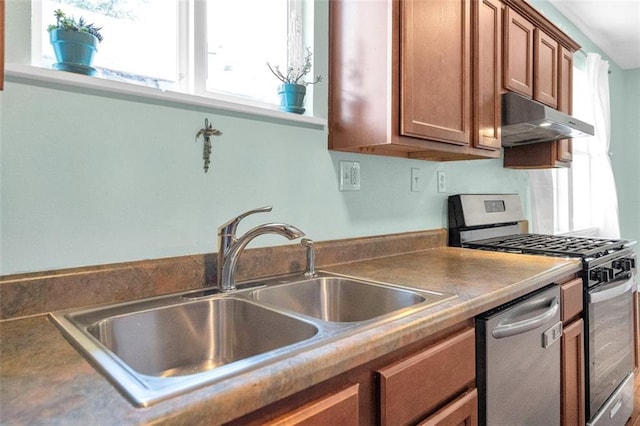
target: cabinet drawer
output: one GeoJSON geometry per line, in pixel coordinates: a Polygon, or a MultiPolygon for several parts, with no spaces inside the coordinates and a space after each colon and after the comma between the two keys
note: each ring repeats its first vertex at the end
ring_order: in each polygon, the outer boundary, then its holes
{"type": "Polygon", "coordinates": [[[396,425],[402,425],[419,420],[446,400],[452,397],[475,379],[475,329],[469,329],[432,346],[418,353],[377,371],[380,381],[381,424],[385,426],[396,425]]]}
{"type": "Polygon", "coordinates": [[[424,421],[419,423],[418,426],[446,426],[450,425],[455,426],[476,426],[478,423],[478,399],[477,390],[473,389],[452,402],[424,421]]]}
{"type": "Polygon", "coordinates": [[[312,402],[265,424],[271,426],[295,425],[316,426],[323,426],[332,424],[339,425],[357,425],[359,421],[358,416],[358,397],[359,385],[357,384],[336,393],[312,402]]]}
{"type": "Polygon", "coordinates": [[[583,283],[582,279],[578,278],[561,285],[561,321],[566,324],[567,321],[580,314],[583,310],[583,283]]]}

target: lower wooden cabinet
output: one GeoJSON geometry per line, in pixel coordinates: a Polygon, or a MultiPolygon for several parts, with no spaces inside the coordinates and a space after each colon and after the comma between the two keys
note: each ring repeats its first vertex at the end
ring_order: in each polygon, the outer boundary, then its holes
{"type": "MultiPolygon", "coordinates": [[[[475,329],[469,329],[388,366],[378,370],[380,385],[380,423],[384,426],[396,426],[414,424],[424,419],[448,401],[475,386],[475,329]]],[[[454,408],[449,407],[443,414],[452,419],[454,408]]],[[[459,414],[463,417],[468,417],[469,406],[464,405],[464,414],[459,414]]],[[[477,418],[477,400],[475,406],[477,418]]]]}
{"type": "Polygon", "coordinates": [[[477,389],[473,389],[447,405],[436,413],[428,418],[424,421],[419,423],[418,426],[476,426],[478,423],[478,396],[477,389]]]}
{"type": "Polygon", "coordinates": [[[350,426],[428,424],[456,424],[475,425],[477,421],[478,398],[475,386],[475,332],[473,318],[419,340],[410,342],[392,352],[262,408],[230,422],[225,425],[259,426],[268,425],[327,425],[350,426]]]}
{"type": "Polygon", "coordinates": [[[580,425],[585,425],[585,365],[584,342],[584,322],[581,316],[583,312],[583,281],[580,277],[566,282],[561,286],[561,319],[563,323],[563,334],[561,340],[561,424],[565,426],[580,425]]]}
{"type": "Polygon", "coordinates": [[[271,421],[265,423],[265,425],[274,426],[291,426],[295,425],[316,426],[324,426],[333,424],[346,426],[358,424],[358,399],[359,385],[356,384],[343,390],[305,405],[271,421]]]}
{"type": "Polygon", "coordinates": [[[579,319],[564,328],[561,343],[561,370],[562,374],[561,383],[561,413],[562,419],[561,424],[567,426],[585,424],[585,388],[584,323],[582,319],[579,319]]]}

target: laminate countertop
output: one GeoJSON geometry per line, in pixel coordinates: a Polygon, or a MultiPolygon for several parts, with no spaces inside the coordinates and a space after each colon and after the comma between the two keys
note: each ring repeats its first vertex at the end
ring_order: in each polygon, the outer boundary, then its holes
{"type": "Polygon", "coordinates": [[[322,268],[327,271],[406,286],[454,294],[458,297],[435,306],[340,339],[328,345],[310,349],[298,355],[210,385],[144,408],[136,408],[126,399],[78,352],[65,339],[45,314],[0,322],[0,421],[3,425],[26,424],[102,425],[145,424],[216,424],[230,421],[386,354],[409,342],[424,338],[469,319],[480,313],[580,271],[581,261],[562,258],[523,255],[446,247],[437,248],[322,268]]]}

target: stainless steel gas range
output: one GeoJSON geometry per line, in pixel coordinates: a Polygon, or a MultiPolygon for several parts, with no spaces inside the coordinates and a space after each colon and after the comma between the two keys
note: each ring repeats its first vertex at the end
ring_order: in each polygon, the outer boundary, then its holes
{"type": "Polygon", "coordinates": [[[587,425],[624,425],[633,411],[633,299],[636,289],[636,264],[635,243],[624,240],[533,234],[522,233],[520,224],[524,217],[518,194],[464,194],[451,196],[448,201],[449,245],[486,250],[539,255],[578,258],[582,260],[585,336],[585,397],[587,425]]]}

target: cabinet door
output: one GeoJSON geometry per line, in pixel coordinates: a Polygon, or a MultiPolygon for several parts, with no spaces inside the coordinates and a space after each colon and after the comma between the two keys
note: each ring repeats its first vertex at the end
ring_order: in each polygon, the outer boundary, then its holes
{"type": "Polygon", "coordinates": [[[474,137],[474,146],[478,148],[493,149],[501,149],[501,115],[502,33],[502,3],[497,0],[482,0],[473,2],[474,21],[474,49],[476,62],[474,66],[476,70],[474,82],[474,108],[475,114],[474,137]]]}
{"type": "MultiPolygon", "coordinates": [[[[573,82],[572,78],[573,70],[573,55],[571,51],[561,46],[559,49],[558,72],[558,103],[557,110],[571,114],[572,112],[572,90],[573,82]]],[[[567,162],[572,162],[572,143],[571,139],[556,141],[557,151],[557,157],[558,161],[567,162]]]]}
{"type": "Polygon", "coordinates": [[[477,390],[474,389],[446,406],[424,421],[419,423],[418,426],[476,426],[478,423],[478,401],[477,390]]]}
{"type": "Polygon", "coordinates": [[[426,416],[440,404],[462,392],[475,378],[475,329],[470,329],[445,340],[425,350],[384,368],[378,370],[380,382],[380,420],[382,426],[404,425],[418,421],[426,416]]]}
{"type": "Polygon", "coordinates": [[[567,426],[585,424],[585,383],[584,332],[583,319],[578,319],[564,329],[561,344],[562,357],[561,359],[562,365],[561,370],[562,374],[561,387],[561,414],[562,418],[561,424],[567,426]]]}
{"type": "Polygon", "coordinates": [[[509,90],[522,94],[529,97],[533,97],[533,73],[534,25],[511,8],[506,8],[504,27],[504,67],[503,71],[504,83],[504,87],[509,90]]]}
{"type": "Polygon", "coordinates": [[[534,60],[534,99],[553,108],[557,108],[558,104],[558,93],[557,89],[558,81],[558,60],[559,56],[558,49],[558,42],[539,29],[535,29],[534,60]]]}
{"type": "Polygon", "coordinates": [[[350,387],[327,397],[313,402],[265,424],[271,426],[297,425],[314,426],[339,425],[358,425],[358,391],[359,385],[354,385],[350,387]]]}
{"type": "Polygon", "coordinates": [[[400,131],[402,135],[422,138],[461,145],[468,145],[471,139],[472,123],[471,79],[471,37],[470,18],[471,8],[469,0],[447,1],[416,0],[401,2],[401,35],[400,46],[401,70],[401,92],[400,131]]]}

